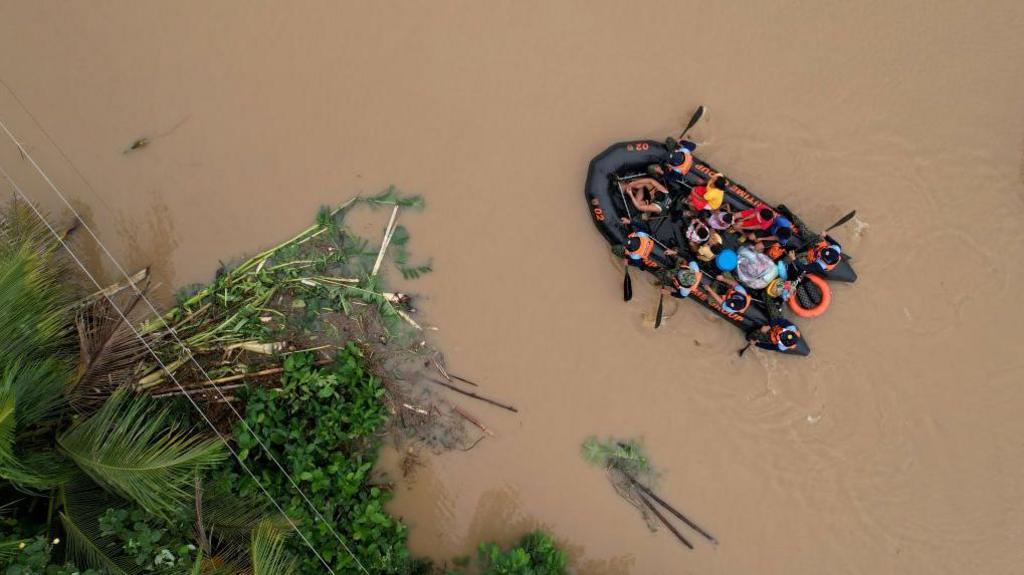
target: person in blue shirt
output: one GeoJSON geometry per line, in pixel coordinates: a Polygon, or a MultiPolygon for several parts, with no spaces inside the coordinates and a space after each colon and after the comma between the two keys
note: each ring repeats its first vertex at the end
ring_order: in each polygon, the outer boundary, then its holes
{"type": "Polygon", "coordinates": [[[663,280],[663,284],[662,293],[668,294],[674,297],[681,299],[688,297],[696,290],[702,289],[701,282],[703,274],[696,261],[686,262],[680,259],[679,268],[670,274],[667,281],[663,280]]]}
{"type": "Polygon", "coordinates": [[[724,296],[719,295],[712,289],[707,290],[708,294],[717,301],[723,311],[729,314],[743,315],[750,306],[752,299],[743,285],[724,275],[719,275],[714,279],[731,286],[724,296]]]}
{"type": "Polygon", "coordinates": [[[749,342],[754,344],[759,348],[776,351],[786,351],[795,347],[799,344],[801,334],[795,324],[784,318],[776,318],[759,329],[749,332],[747,337],[749,342]]]}
{"type": "Polygon", "coordinates": [[[839,265],[842,260],[842,252],[839,244],[826,238],[821,238],[813,245],[808,248],[797,253],[790,251],[789,258],[798,272],[820,274],[830,271],[839,265]]]}

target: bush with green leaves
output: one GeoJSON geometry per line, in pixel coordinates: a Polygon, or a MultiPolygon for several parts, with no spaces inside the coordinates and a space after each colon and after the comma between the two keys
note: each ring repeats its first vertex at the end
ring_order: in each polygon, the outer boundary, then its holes
{"type": "Polygon", "coordinates": [[[544,532],[538,530],[527,534],[513,547],[503,552],[496,543],[482,543],[477,551],[482,575],[565,575],[568,560],[565,552],[559,549],[552,538],[544,532]]]}
{"type": "MultiPolygon", "coordinates": [[[[381,400],[384,390],[379,379],[367,371],[365,361],[356,345],[349,344],[331,365],[317,367],[312,353],[294,353],[285,360],[281,390],[254,388],[247,393],[245,421],[271,452],[361,563],[370,573],[401,573],[409,568],[405,526],[384,511],[387,492],[367,483],[376,457],[374,433],[389,416],[381,400]]],[[[245,426],[238,424],[234,432],[240,456],[319,552],[337,573],[359,572],[358,566],[329,528],[317,518],[245,426]]],[[[259,492],[259,487],[237,464],[227,478],[230,490],[244,495],[259,492]]],[[[321,572],[324,566],[297,539],[289,543],[299,560],[299,573],[321,572]]]]}
{"type": "Polygon", "coordinates": [[[196,546],[166,524],[140,509],[111,508],[99,517],[100,534],[104,537],[114,539],[119,543],[123,552],[145,573],[161,573],[176,567],[190,568],[196,555],[196,546]]]}
{"type": "Polygon", "coordinates": [[[12,545],[8,554],[0,548],[0,567],[3,575],[102,575],[101,571],[90,569],[82,569],[69,562],[55,563],[53,549],[54,543],[40,534],[25,541],[19,541],[16,545],[12,545]]]}

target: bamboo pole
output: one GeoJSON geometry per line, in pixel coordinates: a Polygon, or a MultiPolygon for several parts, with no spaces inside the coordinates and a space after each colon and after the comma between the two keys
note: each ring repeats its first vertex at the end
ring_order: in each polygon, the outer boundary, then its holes
{"type": "MultiPolygon", "coordinates": [[[[241,386],[246,384],[230,386],[221,386],[221,384],[233,382],[249,378],[255,378],[278,374],[284,371],[284,367],[276,367],[254,372],[233,375],[202,382],[195,382],[183,384],[182,387],[199,386],[192,389],[185,390],[184,392],[177,392],[157,393],[152,396],[156,398],[176,395],[198,393],[205,391],[205,388],[213,387],[219,389],[230,389],[241,386]]],[[[330,359],[317,360],[313,365],[320,366],[332,363],[336,360],[330,359]]]]}
{"type": "Polygon", "coordinates": [[[116,283],[90,294],[84,301],[89,301],[103,297],[109,297],[125,289],[130,285],[136,285],[142,283],[148,278],[150,271],[149,266],[132,275],[125,281],[116,283]]]}
{"type": "Polygon", "coordinates": [[[371,273],[371,277],[376,276],[382,263],[385,253],[391,241],[394,228],[394,225],[400,206],[396,204],[394,208],[384,235],[383,241],[374,266],[371,273]]]}
{"type": "Polygon", "coordinates": [[[493,437],[494,433],[485,426],[477,419],[468,413],[458,406],[453,406],[454,411],[488,435],[493,437]]]}

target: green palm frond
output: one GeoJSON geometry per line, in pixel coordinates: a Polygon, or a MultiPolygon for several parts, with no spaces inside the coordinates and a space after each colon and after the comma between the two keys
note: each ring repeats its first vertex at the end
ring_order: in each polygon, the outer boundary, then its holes
{"type": "Polygon", "coordinates": [[[121,574],[130,575],[141,572],[141,568],[129,557],[124,554],[121,543],[111,537],[103,535],[98,518],[108,509],[124,506],[124,502],[112,496],[87,478],[79,474],[58,490],[58,496],[63,508],[60,514],[60,520],[65,532],[68,554],[81,564],[107,571],[115,575],[121,574]]]}
{"type": "Polygon", "coordinates": [[[91,527],[87,529],[74,521],[72,517],[64,511],[59,514],[61,523],[67,538],[68,553],[83,564],[106,570],[115,575],[123,575],[141,572],[139,571],[128,571],[122,568],[106,554],[110,551],[104,544],[97,528],[91,527]]]}
{"type": "Polygon", "coordinates": [[[28,246],[33,251],[39,253],[49,253],[59,244],[54,240],[52,235],[41,219],[24,202],[15,200],[0,210],[0,242],[12,246],[28,246]]]}
{"type": "Polygon", "coordinates": [[[119,390],[93,415],[58,437],[58,444],[77,465],[100,485],[137,504],[147,511],[163,518],[170,518],[192,501],[192,482],[195,470],[210,468],[224,460],[226,453],[218,439],[209,437],[182,426],[166,408],[159,407],[154,400],[144,396],[134,396],[119,390]]]}
{"type": "Polygon", "coordinates": [[[60,267],[55,264],[53,259],[33,252],[30,247],[5,245],[0,241],[0,340],[4,341],[0,349],[0,368],[18,361],[37,360],[65,353],[70,343],[71,319],[68,309],[70,299],[60,267]]]}
{"type": "Polygon", "coordinates": [[[204,499],[201,511],[203,523],[209,531],[217,534],[222,537],[228,537],[247,536],[255,525],[262,522],[268,522],[279,530],[286,531],[290,526],[286,519],[278,513],[272,513],[266,499],[257,496],[245,497],[240,497],[225,491],[214,491],[207,495],[204,499]]]}
{"type": "Polygon", "coordinates": [[[287,553],[285,545],[287,532],[280,531],[271,521],[265,520],[260,522],[252,532],[250,548],[251,575],[292,575],[295,571],[296,561],[287,553]]]}
{"type": "Polygon", "coordinates": [[[13,364],[0,370],[0,476],[10,481],[22,490],[40,490],[54,487],[66,479],[66,469],[59,456],[45,440],[46,435],[26,434],[26,429],[31,429],[53,415],[63,403],[62,390],[68,376],[68,370],[61,362],[52,359],[25,366],[13,364]]]}
{"type": "Polygon", "coordinates": [[[10,389],[14,394],[16,399],[15,416],[19,430],[53,417],[65,403],[63,390],[70,375],[70,370],[64,362],[51,358],[26,364],[13,363],[0,370],[0,390],[10,389]]]}

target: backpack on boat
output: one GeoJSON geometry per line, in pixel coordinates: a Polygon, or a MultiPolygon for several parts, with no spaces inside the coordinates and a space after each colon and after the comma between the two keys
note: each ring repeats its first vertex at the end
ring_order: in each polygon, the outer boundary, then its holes
{"type": "Polygon", "coordinates": [[[736,275],[739,281],[746,286],[753,289],[763,289],[768,286],[770,282],[778,277],[778,268],[775,262],[766,255],[759,253],[747,246],[742,246],[737,253],[737,260],[736,275]]]}

